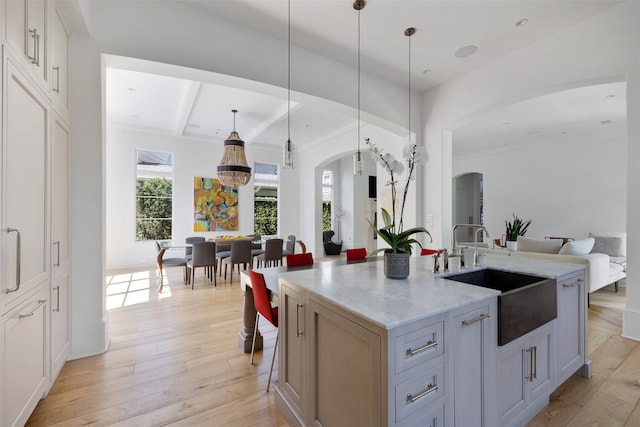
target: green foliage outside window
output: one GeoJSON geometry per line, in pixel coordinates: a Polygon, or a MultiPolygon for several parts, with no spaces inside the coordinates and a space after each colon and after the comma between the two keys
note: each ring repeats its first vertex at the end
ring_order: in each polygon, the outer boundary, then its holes
{"type": "Polygon", "coordinates": [[[331,230],[331,219],[332,215],[331,206],[331,202],[325,201],[324,200],[322,207],[322,217],[323,231],[327,231],[331,230]]]}
{"type": "Polygon", "coordinates": [[[147,240],[158,240],[171,239],[172,233],[172,181],[165,178],[152,178],[150,179],[138,179],[136,187],[136,240],[140,241],[147,240]]]}
{"type": "Polygon", "coordinates": [[[277,197],[272,197],[256,196],[254,200],[254,231],[256,234],[267,235],[278,235],[277,226],[277,217],[278,213],[277,206],[277,197]]]}

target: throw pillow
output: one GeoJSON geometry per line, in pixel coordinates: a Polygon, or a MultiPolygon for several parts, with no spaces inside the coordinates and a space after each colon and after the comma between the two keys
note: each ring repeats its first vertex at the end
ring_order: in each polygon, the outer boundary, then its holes
{"type": "Polygon", "coordinates": [[[565,243],[560,250],[558,254],[565,255],[584,255],[589,254],[594,246],[595,240],[592,236],[584,239],[572,241],[565,243]]]}
{"type": "Polygon", "coordinates": [[[591,253],[603,253],[613,257],[626,256],[626,235],[615,233],[604,233],[600,234],[590,233],[590,237],[595,238],[595,243],[591,253]]]}
{"type": "Polygon", "coordinates": [[[544,253],[557,254],[562,246],[562,240],[556,239],[537,239],[527,238],[522,236],[518,236],[518,251],[527,252],[533,252],[544,253]]]}

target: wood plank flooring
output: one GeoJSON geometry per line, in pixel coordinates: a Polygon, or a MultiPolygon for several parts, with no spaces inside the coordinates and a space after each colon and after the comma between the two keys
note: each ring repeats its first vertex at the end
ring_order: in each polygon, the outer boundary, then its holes
{"type": "MultiPolygon", "coordinates": [[[[242,325],[242,295],[237,274],[231,283],[220,280],[215,288],[198,269],[195,290],[182,284],[182,270],[170,267],[165,273],[165,292],[157,294],[157,281],[153,268],[113,272],[107,279],[107,302],[109,321],[110,347],[105,354],[67,362],[48,396],[39,403],[28,422],[27,426],[166,426],[287,426],[276,408],[274,392],[265,391],[276,330],[265,321],[259,327],[264,336],[265,350],[256,353],[255,364],[249,365],[249,355],[241,352],[238,346],[238,334],[242,325]]],[[[618,295],[607,288],[593,297],[589,315],[589,346],[594,375],[590,381],[574,375],[554,393],[550,403],[527,426],[640,426],[640,344],[620,337],[622,316],[620,301],[624,299],[624,286],[618,295]]],[[[277,382],[277,362],[273,376],[277,382]]]]}

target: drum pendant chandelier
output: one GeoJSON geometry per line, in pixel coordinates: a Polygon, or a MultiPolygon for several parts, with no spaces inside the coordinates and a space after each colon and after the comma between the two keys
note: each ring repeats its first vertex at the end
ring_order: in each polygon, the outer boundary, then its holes
{"type": "Polygon", "coordinates": [[[220,164],[217,168],[217,172],[218,178],[221,184],[227,186],[243,186],[247,184],[251,177],[251,169],[248,165],[245,154],[244,143],[235,129],[235,116],[238,111],[234,109],[232,112],[234,116],[233,123],[233,130],[224,142],[224,152],[220,164]]]}

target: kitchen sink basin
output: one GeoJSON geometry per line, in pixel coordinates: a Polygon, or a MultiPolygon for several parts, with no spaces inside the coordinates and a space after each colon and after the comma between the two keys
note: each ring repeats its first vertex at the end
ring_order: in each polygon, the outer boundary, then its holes
{"type": "Polygon", "coordinates": [[[446,279],[473,285],[494,289],[501,292],[498,298],[498,345],[502,346],[556,318],[557,314],[557,296],[555,280],[537,276],[488,268],[447,276],[446,279]]]}

